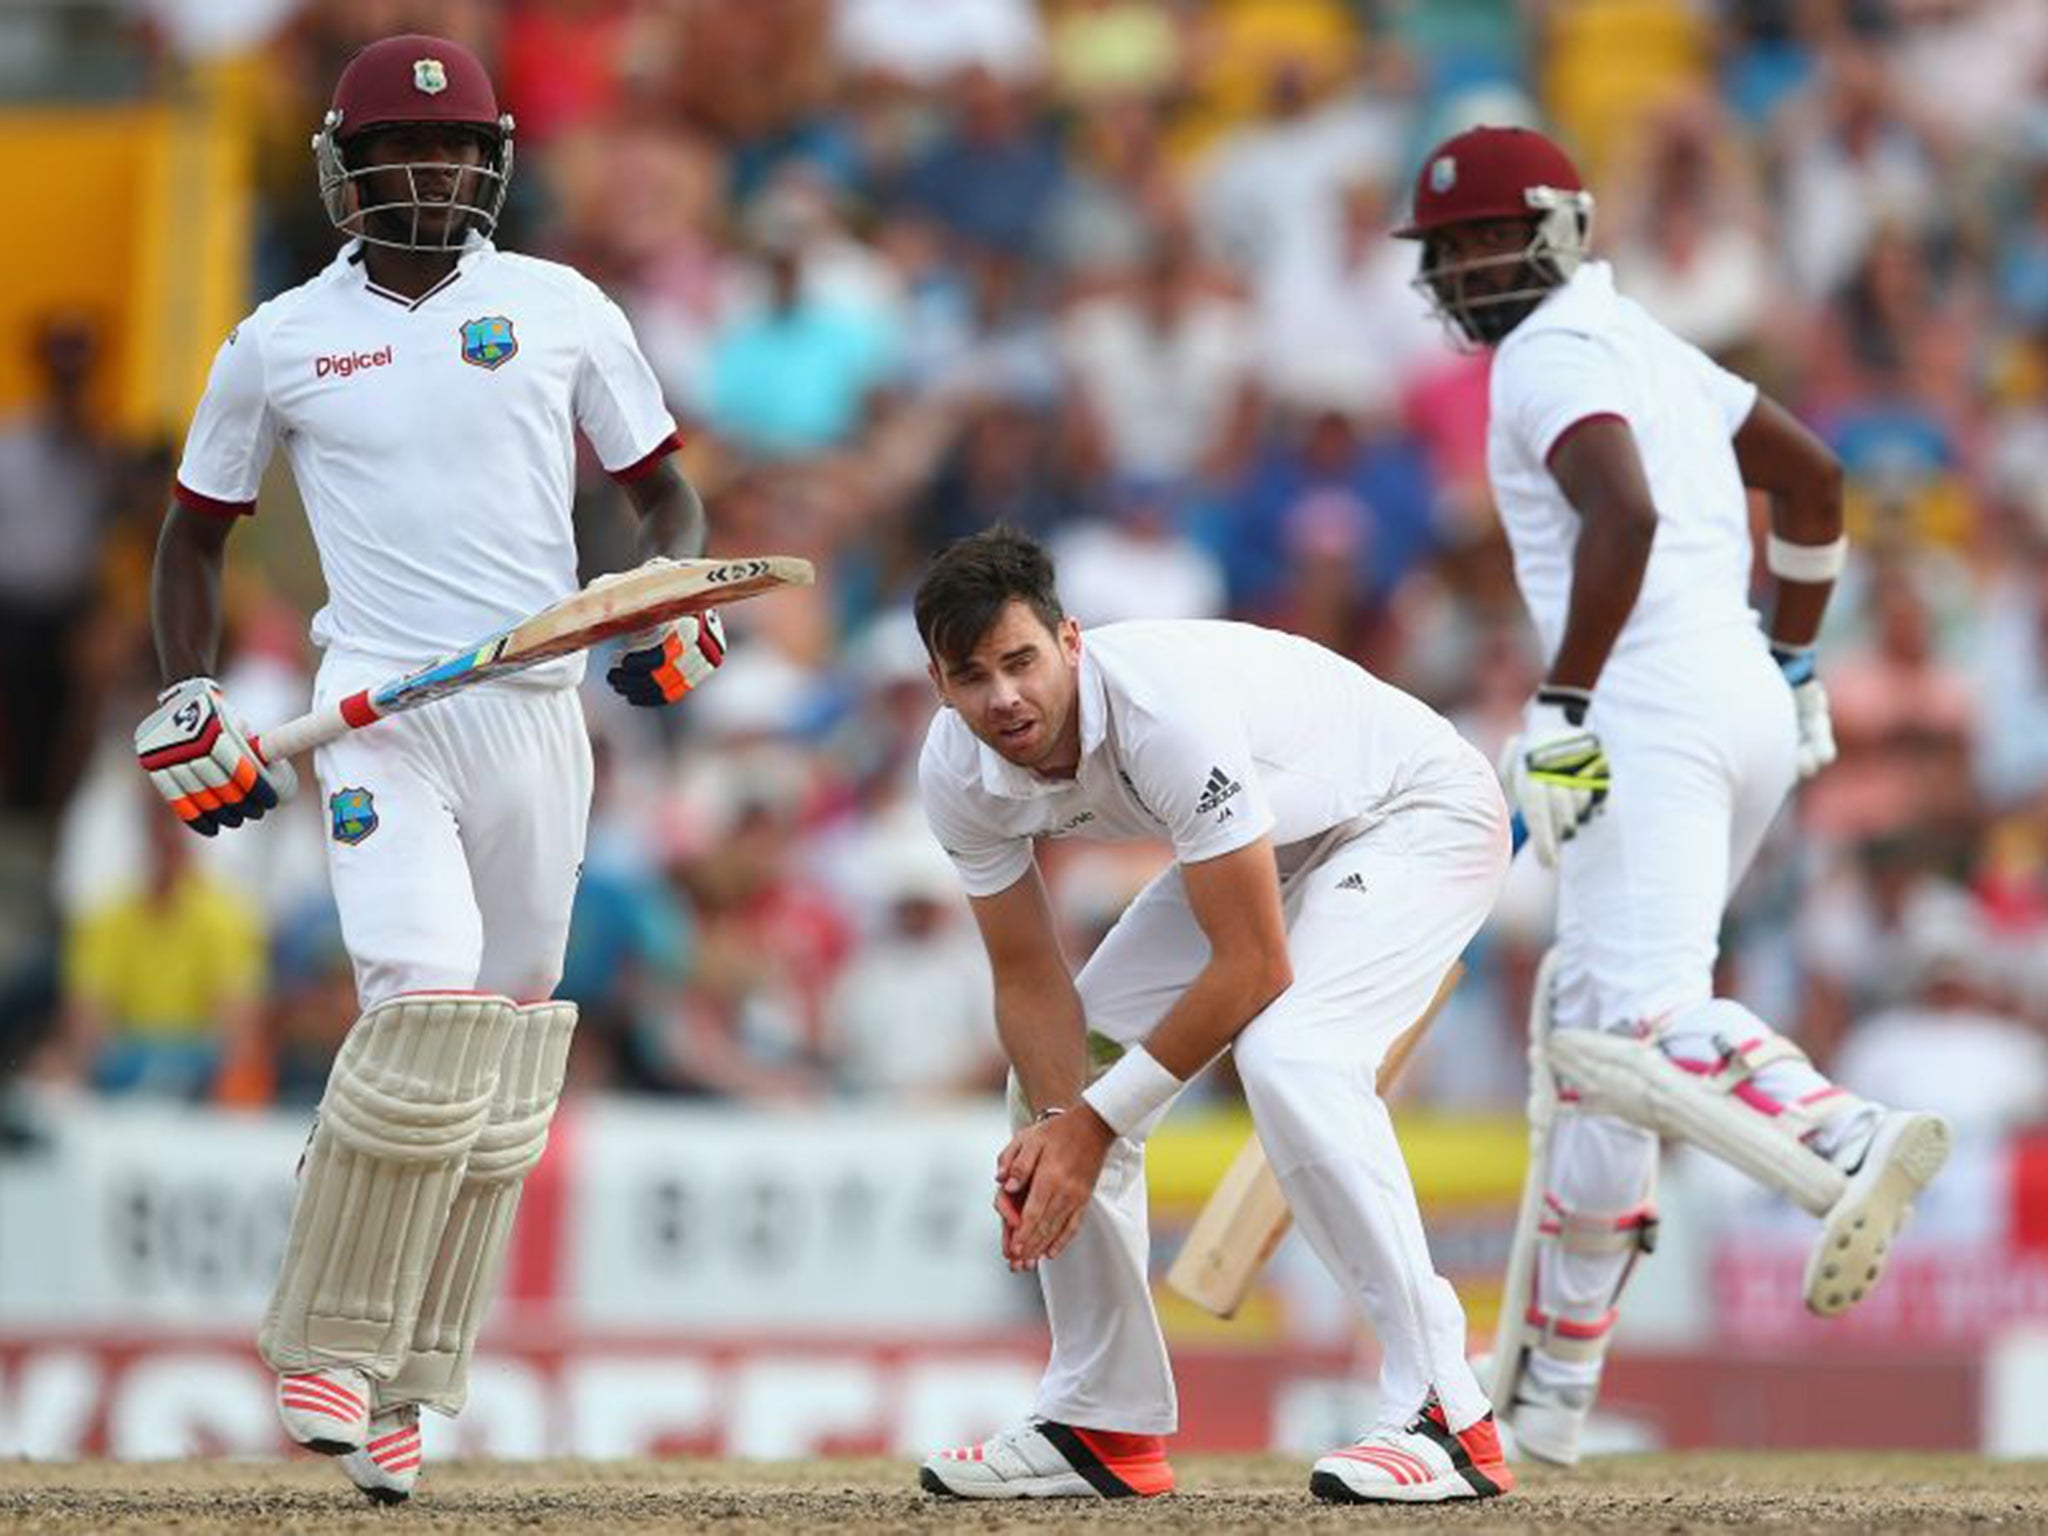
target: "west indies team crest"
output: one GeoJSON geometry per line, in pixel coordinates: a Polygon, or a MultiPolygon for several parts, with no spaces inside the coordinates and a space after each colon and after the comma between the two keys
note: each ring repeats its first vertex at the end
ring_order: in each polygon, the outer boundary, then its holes
{"type": "Polygon", "coordinates": [[[377,829],[379,821],[372,793],[364,788],[344,787],[330,796],[329,806],[331,815],[333,839],[348,846],[361,843],[377,829]]]}
{"type": "Polygon", "coordinates": [[[463,361],[492,371],[501,366],[517,354],[519,347],[511,319],[503,316],[488,316],[464,322],[461,329],[463,361]]]}

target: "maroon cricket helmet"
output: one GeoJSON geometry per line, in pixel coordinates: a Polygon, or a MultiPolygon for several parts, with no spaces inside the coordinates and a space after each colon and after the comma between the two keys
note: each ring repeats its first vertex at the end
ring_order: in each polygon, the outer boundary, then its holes
{"type": "Polygon", "coordinates": [[[408,249],[459,249],[473,230],[488,237],[494,231],[508,189],[512,160],[513,118],[501,111],[489,73],[473,52],[455,41],[423,34],[405,34],[370,43],[350,60],[337,81],[332,104],[313,142],[322,197],[335,227],[367,242],[408,249]],[[464,168],[475,180],[463,183],[477,190],[454,205],[466,216],[449,224],[437,237],[422,234],[420,214],[433,200],[420,198],[417,173],[429,166],[410,165],[412,188],[409,198],[372,204],[364,197],[366,168],[349,160],[348,148],[373,129],[414,124],[451,124],[474,129],[487,147],[482,168],[464,168]]]}
{"type": "Polygon", "coordinates": [[[1533,218],[1548,210],[1544,202],[1531,199],[1531,192],[1585,194],[1584,182],[1566,152],[1546,136],[1528,128],[1482,125],[1448,138],[1431,152],[1418,173],[1410,221],[1394,232],[1398,238],[1423,239],[1429,232],[1454,224],[1511,217],[1533,218]]]}
{"type": "Polygon", "coordinates": [[[1437,312],[1468,340],[1484,345],[1495,345],[1551,291],[1569,280],[1589,251],[1594,203],[1569,155],[1547,136],[1527,128],[1481,125],[1447,138],[1429,154],[1418,173],[1410,218],[1393,235],[1425,242],[1424,260],[1418,283],[1437,312]],[[1530,229],[1529,242],[1515,251],[1457,261],[1444,260],[1433,237],[1454,227],[1503,220],[1523,221],[1530,229]],[[1472,284],[1473,276],[1511,267],[1523,268],[1518,281],[1504,289],[1472,284]]]}
{"type": "Polygon", "coordinates": [[[336,139],[344,144],[370,128],[402,123],[450,123],[470,125],[493,137],[500,131],[501,115],[492,81],[480,60],[460,43],[423,34],[390,37],[366,46],[347,64],[337,82],[332,103],[336,139]]]}

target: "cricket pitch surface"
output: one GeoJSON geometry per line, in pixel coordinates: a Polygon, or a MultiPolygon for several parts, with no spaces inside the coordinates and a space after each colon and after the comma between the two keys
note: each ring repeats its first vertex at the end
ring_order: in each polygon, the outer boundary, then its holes
{"type": "Polygon", "coordinates": [[[722,1536],[866,1536],[871,1533],[1114,1531],[1174,1533],[1423,1529],[1464,1532],[1762,1533],[2048,1531],[2048,1462],[1995,1464],[1969,1457],[1893,1453],[1781,1455],[1729,1453],[1598,1458],[1569,1473],[1535,1468],[1507,1498],[1433,1506],[1328,1506],[1307,1494],[1307,1465],[1278,1457],[1177,1458],[1180,1492],[1152,1501],[977,1503],[937,1500],[918,1492],[912,1465],[878,1460],[763,1463],[705,1460],[520,1463],[456,1462],[432,1466],[410,1505],[383,1510],[364,1501],[335,1466],[311,1457],[287,1462],[41,1463],[0,1460],[0,1531],[36,1536],[92,1532],[264,1533],[501,1533],[718,1532],[722,1536]]]}

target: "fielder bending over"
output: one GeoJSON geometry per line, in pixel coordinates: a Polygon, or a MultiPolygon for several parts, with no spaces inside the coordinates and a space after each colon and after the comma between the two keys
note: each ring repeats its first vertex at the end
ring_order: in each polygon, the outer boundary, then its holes
{"type": "Polygon", "coordinates": [[[1828,1082],[1793,1043],[1711,984],[1723,907],[1795,782],[1831,762],[1836,750],[1812,646],[1844,557],[1838,462],[1784,409],[1617,294],[1608,265],[1587,259],[1593,200],[1561,149],[1528,129],[1481,127],[1447,140],[1424,161],[1404,237],[1423,242],[1422,284],[1438,311],[1469,343],[1494,349],[1488,449],[1491,484],[1550,668],[1503,766],[1537,854],[1561,874],[1557,941],[1539,974],[1532,1026],[1532,1161],[1505,1301],[1493,1396],[1521,1448],[1545,1460],[1574,1463],[1624,1282],[1652,1239],[1660,1136],[1701,1145],[1821,1218],[1805,1275],[1805,1301],[1818,1315],[1837,1315],[1869,1294],[1910,1203],[1946,1160],[1949,1130],[1939,1117],[1873,1105],[1828,1082]],[[1765,555],[1777,589],[1767,633],[1746,602],[1753,555],[1745,486],[1768,493],[1772,517],[1765,555]]]}
{"type": "MultiPolygon", "coordinates": [[[[282,446],[301,492],[329,590],[311,633],[325,651],[315,689],[322,705],[474,642],[570,594],[578,586],[570,508],[579,428],[641,513],[649,556],[701,555],[706,533],[699,498],[670,463],[676,429],[621,311],[570,268],[498,251],[491,241],[512,168],[512,127],[480,62],[455,42],[405,35],[370,45],[345,68],[314,146],[324,204],[348,244],[319,276],[259,307],[222,345],[190,433],[154,565],[154,631],[167,691],[135,736],[140,762],[184,821],[205,836],[261,817],[295,789],[289,763],[263,764],[214,680],[224,544],[238,517],[253,511],[266,461],[282,446]]],[[[405,1500],[420,1471],[419,1408],[455,1413],[465,1401],[467,1364],[502,1265],[523,1178],[540,1157],[563,1081],[575,1007],[548,1000],[559,979],[591,794],[591,756],[577,700],[581,657],[551,663],[340,738],[314,756],[332,820],[329,868],[362,1011],[337,1054],[305,1157],[283,1269],[259,1337],[291,1439],[332,1455],[371,1498],[405,1500]]],[[[723,659],[716,617],[688,618],[632,640],[607,681],[637,705],[677,700],[723,659]]]]}
{"type": "Polygon", "coordinates": [[[1052,1356],[1029,1421],[980,1445],[931,1457],[920,1476],[931,1491],[972,1498],[1155,1495],[1173,1486],[1162,1439],[1177,1427],[1175,1386],[1148,1285],[1143,1142],[1185,1082],[1229,1045],[1261,1139],[1302,1230],[1384,1345],[1378,1424],[1316,1463],[1310,1486],[1325,1499],[1419,1501],[1490,1496],[1511,1488],[1487,1399],[1466,1359],[1464,1315],[1451,1285],[1434,1272],[1409,1175],[1375,1082],[1376,1067],[1488,915],[1509,863],[1509,818],[1492,768],[1434,711],[1301,637],[1246,625],[1199,621],[1112,624],[1083,633],[1062,611],[1049,559],[1031,540],[999,528],[951,545],[924,577],[914,609],[943,708],[932,724],[919,768],[926,815],[966,886],[993,968],[997,1022],[1025,1108],[997,1166],[1006,1258],[1040,1273],[1052,1334],[1052,1356]],[[1076,978],[1063,958],[1032,848],[1036,837],[1169,840],[1177,860],[1134,900],[1076,978]],[[1088,1083],[1090,1032],[1127,1047],[1107,1073],[1088,1083]]]}

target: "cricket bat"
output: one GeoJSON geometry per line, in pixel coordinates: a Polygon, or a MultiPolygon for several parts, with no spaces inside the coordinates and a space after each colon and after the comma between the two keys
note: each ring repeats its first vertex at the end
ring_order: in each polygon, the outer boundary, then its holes
{"type": "MultiPolygon", "coordinates": [[[[1248,1296],[1257,1277],[1292,1225],[1291,1211],[1256,1135],[1249,1138],[1198,1216],[1166,1276],[1166,1284],[1177,1293],[1220,1319],[1233,1317],[1248,1296]]],[[[1454,961],[1424,1012],[1395,1041],[1377,1070],[1376,1089],[1383,1097],[1395,1085],[1421,1039],[1464,974],[1463,961],[1454,961]]]]}
{"type": "Polygon", "coordinates": [[[471,686],[505,676],[591,647],[603,641],[779,588],[812,584],[815,575],[809,561],[793,557],[768,556],[743,559],[653,560],[631,570],[596,579],[576,593],[465,650],[290,720],[251,740],[266,763],[294,756],[391,715],[407,711],[471,686]]]}

